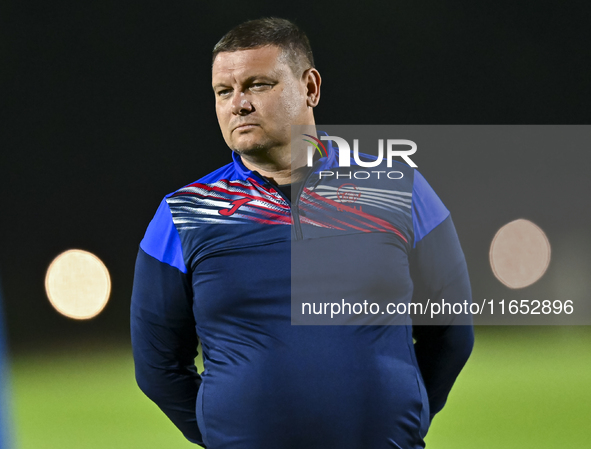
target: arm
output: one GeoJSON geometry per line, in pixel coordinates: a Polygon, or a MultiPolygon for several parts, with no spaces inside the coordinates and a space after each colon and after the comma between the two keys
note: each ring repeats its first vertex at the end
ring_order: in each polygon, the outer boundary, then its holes
{"type": "MultiPolygon", "coordinates": [[[[449,212],[419,173],[415,172],[415,187],[413,191],[413,221],[415,229],[415,246],[411,252],[410,263],[414,287],[413,302],[425,302],[429,298],[440,303],[443,298],[449,303],[471,303],[471,288],[465,259],[449,212]]],[[[428,394],[431,418],[443,408],[453,384],[470,355],[474,342],[474,338],[471,315],[448,315],[440,315],[437,321],[428,325],[413,325],[413,335],[416,341],[415,350],[417,360],[428,394]]]]}
{"type": "Polygon", "coordinates": [[[140,388],[170,419],[190,441],[203,445],[201,434],[197,425],[195,407],[197,394],[201,381],[194,364],[198,342],[192,310],[192,292],[190,278],[183,260],[180,238],[172,221],[172,217],[167,202],[163,200],[141,243],[136,263],[131,306],[131,333],[136,379],[140,388]]]}

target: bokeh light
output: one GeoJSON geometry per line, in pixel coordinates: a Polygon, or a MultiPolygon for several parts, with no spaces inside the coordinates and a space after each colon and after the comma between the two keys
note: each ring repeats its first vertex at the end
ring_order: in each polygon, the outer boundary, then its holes
{"type": "Polygon", "coordinates": [[[59,313],[74,319],[88,319],[96,316],[104,309],[109,298],[111,287],[111,282],[108,270],[101,260],[93,254],[82,250],[74,249],[63,252],[54,259],[48,268],[45,280],[46,292],[50,302],[59,313]]]}
{"type": "Polygon", "coordinates": [[[530,220],[519,219],[506,224],[500,228],[493,239],[489,254],[492,271],[498,280],[508,287],[515,289],[529,286],[541,278],[549,265],[551,252],[549,241],[544,232],[530,220]]]}

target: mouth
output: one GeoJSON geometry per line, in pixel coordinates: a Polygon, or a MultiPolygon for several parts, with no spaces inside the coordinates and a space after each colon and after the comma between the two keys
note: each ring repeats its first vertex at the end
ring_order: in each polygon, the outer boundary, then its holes
{"type": "Polygon", "coordinates": [[[260,126],[256,124],[242,124],[237,126],[231,131],[245,131],[251,129],[255,129],[253,128],[260,126]]]}

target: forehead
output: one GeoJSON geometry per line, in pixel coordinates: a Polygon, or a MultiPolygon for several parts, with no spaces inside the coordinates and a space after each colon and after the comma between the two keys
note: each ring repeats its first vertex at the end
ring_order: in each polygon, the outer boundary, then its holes
{"type": "Polygon", "coordinates": [[[225,78],[234,78],[238,79],[256,75],[280,76],[289,71],[289,67],[287,63],[282,49],[276,46],[266,46],[258,48],[219,53],[215,58],[212,69],[212,79],[214,84],[221,81],[225,78]]]}

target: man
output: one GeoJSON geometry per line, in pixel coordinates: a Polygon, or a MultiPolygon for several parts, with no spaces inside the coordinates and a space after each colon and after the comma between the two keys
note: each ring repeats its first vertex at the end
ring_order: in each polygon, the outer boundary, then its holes
{"type": "MultiPolygon", "coordinates": [[[[338,233],[341,226],[323,225],[301,215],[292,204],[305,203],[317,212],[314,202],[333,208],[335,202],[323,196],[315,172],[318,166],[332,166],[337,152],[331,145],[310,172],[305,157],[291,157],[290,144],[291,125],[315,126],[313,108],[319,103],[321,79],[313,60],[307,37],[287,20],[271,18],[247,22],[233,29],[214,47],[212,77],[218,121],[227,145],[233,150],[233,162],[164,198],[139,247],[131,308],[131,330],[138,385],[191,441],[211,449],[275,449],[290,448],[347,449],[420,448],[433,416],[442,408],[453,383],[469,355],[473,344],[472,326],[418,326],[413,330],[410,325],[382,326],[291,326],[292,276],[314,276],[313,271],[291,266],[291,253],[330,241],[313,233],[328,229],[338,233]],[[200,377],[193,363],[199,338],[202,344],[205,370],[200,377]]],[[[382,218],[339,205],[339,223],[367,222],[363,232],[354,231],[353,246],[370,245],[375,259],[403,269],[381,276],[398,301],[409,301],[417,295],[470,300],[470,289],[464,259],[448,212],[419,173],[404,164],[403,188],[408,190],[404,214],[389,213],[382,218]]],[[[353,289],[364,285],[343,280],[343,286],[353,289]]]]}
{"type": "Polygon", "coordinates": [[[10,370],[8,365],[5,328],[3,309],[2,286],[0,281],[0,448],[8,449],[12,447],[12,443],[10,427],[10,421],[9,380],[9,372],[10,370]]]}

